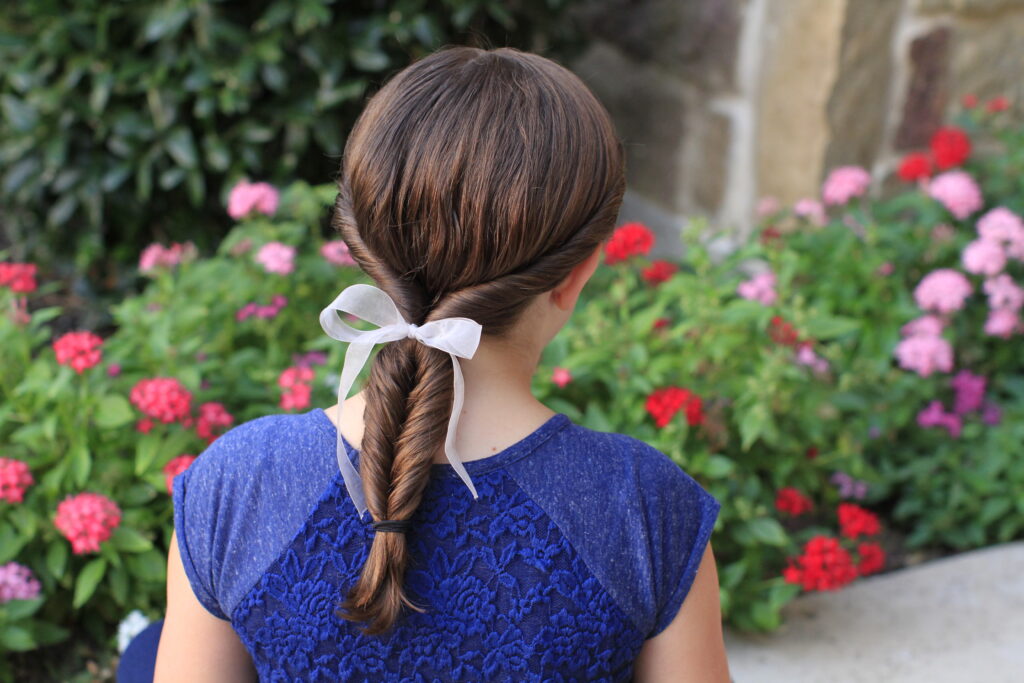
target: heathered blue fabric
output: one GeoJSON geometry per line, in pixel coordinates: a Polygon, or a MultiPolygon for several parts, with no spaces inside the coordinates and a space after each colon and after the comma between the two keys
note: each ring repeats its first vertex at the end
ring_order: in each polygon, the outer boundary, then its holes
{"type": "MultiPolygon", "coordinates": [[[[373,531],[357,518],[334,459],[336,428],[320,408],[305,413],[268,416],[239,425],[217,439],[174,482],[175,525],[187,575],[199,600],[216,616],[229,619],[253,658],[261,680],[628,680],[642,642],[668,626],[686,597],[717,516],[720,504],[664,455],[632,437],[586,430],[559,413],[518,443],[490,457],[465,463],[481,496],[475,501],[449,465],[435,465],[409,535],[411,562],[406,576],[409,593],[428,609],[422,614],[410,612],[388,636],[363,636],[354,625],[333,615],[333,609],[358,577],[373,531]]],[[[359,454],[346,443],[350,457],[357,463],[359,454]]]]}

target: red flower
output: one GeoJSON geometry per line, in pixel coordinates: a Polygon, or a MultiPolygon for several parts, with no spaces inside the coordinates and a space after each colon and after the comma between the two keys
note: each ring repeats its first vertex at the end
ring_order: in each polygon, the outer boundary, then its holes
{"type": "Polygon", "coordinates": [[[283,394],[280,401],[280,407],[284,410],[302,410],[310,406],[311,388],[308,384],[296,384],[283,394]]]}
{"type": "Polygon", "coordinates": [[[100,543],[110,538],[112,531],[120,524],[122,513],[114,501],[100,494],[89,492],[85,492],[75,495],[70,495],[58,504],[54,521],[55,527],[71,542],[73,554],[82,554],[92,552],[99,552],[100,543]]]}
{"type": "Polygon", "coordinates": [[[800,556],[790,560],[790,564],[783,572],[785,582],[799,584],[806,590],[832,590],[840,588],[852,582],[857,576],[857,571],[853,564],[850,554],[839,543],[837,539],[823,536],[815,536],[805,544],[804,553],[800,556]]]}
{"type": "Polygon", "coordinates": [[[659,260],[654,262],[642,271],[642,277],[648,284],[657,285],[669,280],[677,270],[677,266],[667,261],[659,260]]]}
{"type": "Polygon", "coordinates": [[[780,316],[777,315],[772,317],[770,322],[769,333],[770,338],[776,343],[788,346],[795,346],[799,341],[799,336],[794,326],[780,316]]]}
{"type": "Polygon", "coordinates": [[[171,459],[161,470],[165,476],[165,482],[168,494],[172,495],[173,491],[172,487],[174,477],[187,469],[195,460],[197,456],[187,454],[183,454],[171,459]]]}
{"type": "Polygon", "coordinates": [[[0,499],[12,503],[21,503],[26,489],[35,483],[27,463],[13,458],[0,457],[0,499]]]}
{"type": "Polygon", "coordinates": [[[9,287],[13,292],[20,293],[29,293],[35,291],[37,285],[35,278],[37,268],[36,264],[28,263],[4,262],[0,264],[0,286],[9,287]]]}
{"type": "Polygon", "coordinates": [[[573,380],[570,370],[560,367],[555,367],[552,372],[552,382],[560,388],[563,388],[573,380]]]}
{"type": "Polygon", "coordinates": [[[610,265],[627,259],[636,255],[646,255],[654,245],[654,236],[650,229],[641,223],[634,222],[625,224],[614,231],[605,248],[606,255],[605,263],[610,265]]]}
{"type": "Polygon", "coordinates": [[[314,377],[314,371],[308,367],[293,366],[286,369],[280,373],[278,380],[279,386],[286,389],[291,388],[299,384],[303,384],[312,381],[314,377]]]}
{"type": "Polygon", "coordinates": [[[159,377],[139,380],[130,392],[130,400],[141,412],[150,417],[168,423],[180,420],[185,421],[190,418],[191,402],[191,393],[186,390],[179,380],[166,377],[159,377]]]}
{"type": "Polygon", "coordinates": [[[152,429],[154,425],[153,421],[148,418],[140,418],[136,423],[136,430],[141,433],[145,434],[149,433],[152,429]]]}
{"type": "Polygon", "coordinates": [[[819,454],[819,450],[816,446],[811,446],[807,448],[807,449],[805,454],[807,458],[812,460],[816,458],[819,454]]]}
{"type": "Polygon", "coordinates": [[[698,424],[703,420],[702,399],[686,389],[678,387],[667,387],[655,391],[646,399],[645,408],[654,419],[657,427],[662,428],[668,425],[676,414],[681,410],[685,411],[687,422],[692,426],[698,424]]]}
{"type": "Polygon", "coordinates": [[[913,182],[918,180],[930,178],[932,171],[932,162],[926,154],[920,153],[912,153],[905,156],[901,162],[897,171],[899,178],[906,182],[913,182]]]}
{"type": "Polygon", "coordinates": [[[200,405],[198,418],[196,422],[196,431],[197,435],[211,444],[223,430],[215,432],[215,428],[229,428],[233,423],[234,418],[229,414],[224,405],[218,402],[207,402],[200,405]]]}
{"type": "Polygon", "coordinates": [[[671,322],[669,318],[665,317],[660,317],[653,322],[652,329],[657,330],[662,329],[668,326],[671,322]]]}
{"type": "Polygon", "coordinates": [[[1008,109],[1010,105],[1008,98],[1004,96],[998,96],[988,101],[986,105],[986,111],[989,113],[996,113],[1004,111],[1008,109]]]}
{"type": "Polygon", "coordinates": [[[870,536],[876,534],[880,531],[880,523],[876,515],[853,503],[841,503],[838,507],[838,515],[841,534],[847,538],[854,539],[862,535],[870,536]]]}
{"type": "Polygon", "coordinates": [[[787,487],[779,490],[776,495],[775,506],[778,511],[794,516],[798,516],[813,509],[813,503],[797,489],[791,487],[787,487]]]}
{"type": "Polygon", "coordinates": [[[858,546],[858,554],[860,558],[857,567],[858,572],[863,576],[871,574],[879,571],[884,567],[886,556],[884,551],[879,544],[875,543],[862,542],[858,546]]]}
{"type": "Polygon", "coordinates": [[[90,332],[67,332],[53,343],[57,363],[72,367],[79,375],[85,370],[98,364],[101,360],[102,354],[99,348],[103,342],[102,338],[90,332]]]}
{"type": "Polygon", "coordinates": [[[931,138],[930,147],[936,167],[940,170],[944,170],[958,166],[964,162],[969,156],[971,151],[971,141],[964,131],[955,127],[949,126],[938,129],[931,138]]]}
{"type": "Polygon", "coordinates": [[[774,226],[770,226],[763,230],[759,237],[759,242],[763,245],[769,247],[774,247],[781,246],[782,240],[782,234],[780,230],[774,226]]]}
{"type": "Polygon", "coordinates": [[[977,96],[973,94],[965,94],[962,98],[962,103],[963,107],[968,109],[972,109],[977,106],[978,102],[977,96]]]}

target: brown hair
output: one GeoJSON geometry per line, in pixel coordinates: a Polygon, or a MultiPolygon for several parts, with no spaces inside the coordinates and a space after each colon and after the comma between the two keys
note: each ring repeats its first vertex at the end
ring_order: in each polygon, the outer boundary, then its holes
{"type": "MultiPolygon", "coordinates": [[[[442,48],[398,72],[369,100],[345,143],[333,222],[357,262],[394,300],[407,322],[420,324],[443,317],[464,316],[481,323],[484,335],[501,336],[534,297],[553,288],[607,238],[614,226],[625,186],[623,147],[607,112],[578,76],[548,58],[506,47],[491,49],[459,46],[442,48]]],[[[381,346],[374,360],[367,385],[360,469],[367,505],[374,520],[407,520],[417,511],[434,457],[443,450],[454,395],[450,356],[408,338],[381,346]]],[[[384,632],[394,624],[404,605],[418,610],[405,593],[403,582],[409,556],[405,533],[376,533],[360,577],[341,606],[341,618],[366,623],[367,634],[384,632]]]]}

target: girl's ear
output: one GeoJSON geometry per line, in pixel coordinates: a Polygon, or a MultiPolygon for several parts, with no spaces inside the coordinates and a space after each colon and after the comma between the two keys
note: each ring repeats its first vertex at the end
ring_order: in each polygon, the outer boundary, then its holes
{"type": "Polygon", "coordinates": [[[596,270],[600,262],[602,254],[602,244],[595,248],[593,252],[583,261],[573,268],[560,284],[550,291],[551,302],[562,311],[572,311],[584,286],[596,270]]]}

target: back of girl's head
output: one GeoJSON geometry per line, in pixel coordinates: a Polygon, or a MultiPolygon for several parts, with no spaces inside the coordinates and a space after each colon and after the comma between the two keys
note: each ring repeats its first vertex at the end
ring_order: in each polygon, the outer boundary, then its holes
{"type": "MultiPolygon", "coordinates": [[[[333,222],[359,264],[395,302],[408,322],[419,324],[445,317],[468,317],[481,324],[485,336],[502,336],[534,297],[555,287],[608,237],[614,226],[625,186],[623,148],[607,112],[579,78],[550,59],[509,48],[448,47],[421,59],[393,76],[369,101],[349,135],[343,158],[333,222]]],[[[368,507],[374,519],[409,519],[419,505],[435,455],[443,452],[453,395],[452,362],[447,354],[408,338],[381,346],[367,384],[360,466],[368,507]]],[[[405,534],[378,532],[361,575],[343,605],[343,618],[366,623],[367,634],[389,630],[405,605],[417,609],[402,586],[409,557],[405,534]]]]}

